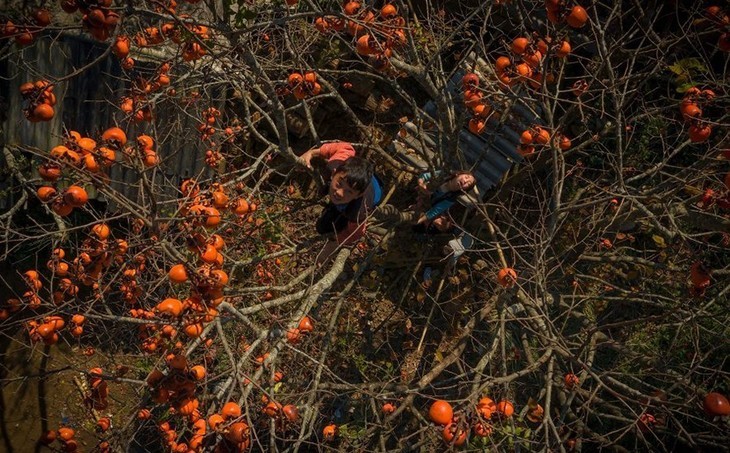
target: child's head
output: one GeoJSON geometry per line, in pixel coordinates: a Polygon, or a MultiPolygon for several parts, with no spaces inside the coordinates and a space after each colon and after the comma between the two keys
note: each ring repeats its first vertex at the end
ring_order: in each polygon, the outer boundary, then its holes
{"type": "Polygon", "coordinates": [[[365,191],[371,182],[373,174],[372,165],[366,160],[356,156],[348,159],[339,167],[338,167],[333,175],[329,190],[329,195],[332,202],[336,204],[345,204],[360,197],[365,191]]]}
{"type": "Polygon", "coordinates": [[[460,171],[453,173],[447,182],[450,191],[462,191],[466,192],[470,190],[474,187],[476,183],[476,179],[472,173],[467,171],[460,171]]]}

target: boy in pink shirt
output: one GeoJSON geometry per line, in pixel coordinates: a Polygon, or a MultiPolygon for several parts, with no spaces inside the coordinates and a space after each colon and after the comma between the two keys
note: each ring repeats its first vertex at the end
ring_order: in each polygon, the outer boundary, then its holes
{"type": "Polygon", "coordinates": [[[321,158],[327,161],[325,176],[328,186],[329,202],[317,223],[317,233],[322,234],[334,234],[335,240],[329,241],[323,254],[325,259],[338,245],[352,245],[363,236],[366,228],[366,218],[382,199],[382,189],[378,179],[374,176],[372,165],[368,161],[356,156],[356,152],[350,143],[344,142],[325,143],[318,148],[312,148],[300,157],[310,169],[312,158],[321,158]]]}

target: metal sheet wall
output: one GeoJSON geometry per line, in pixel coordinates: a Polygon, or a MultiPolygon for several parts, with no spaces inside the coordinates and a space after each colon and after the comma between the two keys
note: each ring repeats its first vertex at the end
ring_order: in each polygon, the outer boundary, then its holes
{"type": "MultiPolygon", "coordinates": [[[[147,170],[155,183],[160,183],[166,198],[176,197],[180,180],[195,175],[211,176],[213,172],[204,165],[206,145],[200,141],[197,129],[200,106],[168,101],[157,104],[154,109],[156,119],[154,127],[148,123],[133,124],[118,108],[119,101],[128,91],[129,83],[116,58],[111,54],[83,71],[80,75],[59,83],[54,90],[58,100],[55,117],[47,123],[30,123],[23,116],[23,100],[18,90],[19,84],[46,76],[53,81],[68,75],[92,62],[103,54],[105,47],[84,37],[64,35],[55,40],[44,38],[25,48],[19,49],[14,45],[6,45],[0,50],[6,53],[0,61],[0,97],[2,101],[2,124],[4,145],[23,145],[47,152],[62,141],[64,130],[74,130],[97,139],[105,128],[116,125],[125,130],[130,140],[143,132],[163,141],[163,145],[157,149],[163,163],[158,168],[147,170]]],[[[138,202],[142,195],[139,172],[132,168],[115,164],[110,173],[113,187],[126,197],[138,202]]],[[[214,103],[220,108],[223,102],[221,94],[214,103]]],[[[138,65],[145,65],[145,59],[135,56],[138,65]]],[[[95,191],[90,188],[90,196],[97,197],[95,191]]]]}

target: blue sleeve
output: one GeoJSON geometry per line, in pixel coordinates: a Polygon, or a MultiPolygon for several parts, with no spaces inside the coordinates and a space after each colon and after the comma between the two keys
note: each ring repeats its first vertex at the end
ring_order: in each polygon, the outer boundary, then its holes
{"type": "MultiPolygon", "coordinates": [[[[432,172],[425,172],[421,174],[418,179],[423,180],[421,181],[425,182],[429,181],[432,177],[433,175],[430,173],[432,172]]],[[[436,172],[436,177],[440,176],[441,172],[442,171],[438,170],[436,172]]]]}
{"type": "Polygon", "coordinates": [[[431,207],[425,214],[429,221],[434,219],[445,212],[449,210],[452,205],[455,204],[456,200],[451,198],[446,198],[434,203],[431,207]]]}

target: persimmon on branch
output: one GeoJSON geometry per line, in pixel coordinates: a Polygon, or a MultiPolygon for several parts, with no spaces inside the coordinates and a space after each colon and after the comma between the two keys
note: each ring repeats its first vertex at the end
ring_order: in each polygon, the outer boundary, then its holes
{"type": "MultiPolygon", "coordinates": [[[[55,355],[57,342],[108,352],[90,356],[73,425],[78,433],[91,413],[100,452],[129,441],[180,451],[325,448],[387,451],[398,448],[543,449],[574,451],[613,447],[634,450],[680,445],[717,449],[727,423],[727,380],[723,372],[728,315],[721,304],[730,289],[727,258],[730,187],[727,163],[727,85],[720,76],[727,62],[728,11],[712,6],[550,0],[456,4],[439,12],[434,5],[296,2],[155,2],[114,6],[109,0],[63,0],[61,10],[24,7],[3,15],[3,63],[13,61],[23,77],[11,100],[16,128],[52,137],[50,150],[33,143],[3,143],[13,201],[3,214],[5,256],[21,266],[6,279],[14,296],[0,302],[0,329],[5,339],[25,343],[29,356],[41,342],[55,355]],[[310,266],[320,247],[309,235],[317,197],[297,155],[324,139],[355,141],[392,188],[393,211],[405,211],[413,194],[401,183],[420,170],[403,163],[388,147],[399,126],[416,135],[431,172],[464,159],[458,134],[469,134],[491,146],[499,138],[520,154],[495,188],[466,212],[459,231],[476,245],[442,271],[435,244],[420,246],[407,228],[374,230],[354,251],[343,250],[323,275],[310,266]],[[64,74],[42,74],[44,54],[29,62],[21,46],[70,37],[76,29],[98,41],[97,56],[64,74]],[[79,124],[60,99],[102,63],[109,69],[98,83],[117,87],[104,93],[115,112],[101,124],[79,124]],[[109,365],[128,358],[135,377],[112,376],[109,365]],[[420,280],[427,265],[442,273],[431,288],[420,280]],[[388,311],[378,330],[368,332],[367,315],[388,311]],[[123,339],[125,356],[103,345],[106,337],[123,339]],[[301,116],[303,139],[292,134],[294,114],[301,116]],[[116,420],[112,427],[93,414],[108,410],[116,420]],[[26,250],[38,250],[39,264],[23,260],[26,250]],[[393,102],[365,102],[364,95],[381,95],[393,102]],[[372,83],[376,93],[368,93],[356,83],[372,83]],[[436,113],[424,112],[431,99],[436,113]]],[[[78,445],[70,426],[59,426],[42,438],[70,451],[78,445]]],[[[486,154],[474,164],[492,164],[486,154]]]]}

